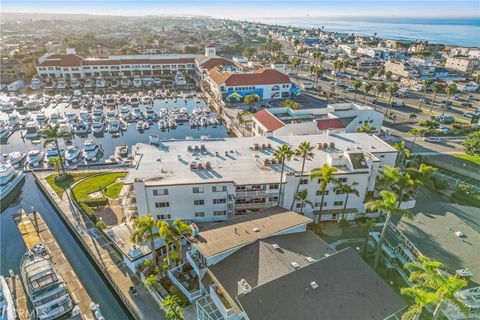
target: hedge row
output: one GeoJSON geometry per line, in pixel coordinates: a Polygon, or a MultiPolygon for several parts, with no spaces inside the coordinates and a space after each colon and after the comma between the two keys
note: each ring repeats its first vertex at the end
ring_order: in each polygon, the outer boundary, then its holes
{"type": "Polygon", "coordinates": [[[465,193],[461,191],[456,191],[451,195],[451,199],[457,202],[477,207],[480,207],[480,195],[468,194],[465,193]]]}
{"type": "Polygon", "coordinates": [[[94,199],[82,201],[81,202],[86,204],[86,205],[90,207],[94,207],[105,206],[109,204],[109,202],[107,198],[96,198],[94,199]]]}

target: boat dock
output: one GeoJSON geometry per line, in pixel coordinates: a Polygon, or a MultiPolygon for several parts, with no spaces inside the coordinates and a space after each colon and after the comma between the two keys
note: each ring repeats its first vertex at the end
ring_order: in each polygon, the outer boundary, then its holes
{"type": "MultiPolygon", "coordinates": [[[[95,319],[90,309],[90,304],[92,301],[86,290],[81,283],[72,267],[64,255],[56,240],[52,234],[39,213],[27,214],[23,211],[20,215],[16,216],[15,220],[26,245],[29,250],[38,244],[43,244],[47,251],[58,272],[61,276],[66,284],[74,303],[80,308],[80,314],[82,319],[95,319]]],[[[25,301],[25,292],[23,295],[25,301]]],[[[79,319],[78,315],[76,318],[79,319]]]]}
{"type": "Polygon", "coordinates": [[[25,292],[20,279],[19,275],[14,275],[10,269],[10,276],[5,279],[12,295],[15,306],[17,317],[20,320],[30,320],[29,314],[25,292]]]}

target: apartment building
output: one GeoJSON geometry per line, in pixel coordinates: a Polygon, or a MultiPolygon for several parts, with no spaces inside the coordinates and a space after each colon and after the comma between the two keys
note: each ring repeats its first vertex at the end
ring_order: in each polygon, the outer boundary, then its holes
{"type": "Polygon", "coordinates": [[[377,169],[384,165],[394,166],[397,151],[374,135],[358,133],[344,133],[340,134],[274,137],[258,137],[176,141],[165,141],[160,147],[144,144],[138,144],[137,166],[129,170],[126,183],[133,184],[138,215],[152,214],[156,219],[169,220],[178,218],[189,221],[216,221],[229,220],[237,216],[256,212],[278,204],[286,208],[290,208],[295,198],[296,187],[300,182],[300,191],[307,190],[309,200],[314,206],[294,202],[294,210],[317,220],[328,221],[338,220],[345,214],[344,219],[352,220],[359,214],[365,212],[364,200],[368,193],[374,192],[377,169]],[[309,173],[326,163],[337,168],[337,178],[347,184],[358,183],[359,196],[350,195],[347,204],[345,195],[337,192],[335,185],[329,186],[324,197],[323,210],[319,213],[321,195],[317,192],[319,181],[308,179],[309,173]],[[274,150],[285,143],[295,148],[303,141],[309,141],[314,148],[314,158],[306,160],[304,174],[300,177],[302,162],[297,156],[285,163],[284,176],[280,182],[281,165],[273,157],[274,150]]]}
{"type": "Polygon", "coordinates": [[[446,59],[445,68],[463,73],[464,74],[469,74],[476,70],[480,68],[480,60],[478,59],[473,59],[465,57],[450,57],[446,59]]]}
{"type": "Polygon", "coordinates": [[[352,317],[359,319],[391,319],[405,307],[405,303],[362,259],[357,252],[350,248],[337,252],[312,232],[306,230],[306,225],[312,220],[287,210],[275,207],[252,216],[236,218],[232,221],[214,224],[203,229],[193,225],[193,235],[187,238],[189,249],[186,254],[186,262],[168,271],[168,275],[171,281],[176,284],[190,301],[195,303],[197,319],[207,320],[232,319],[261,319],[265,320],[298,319],[309,319],[316,313],[327,319],[348,319],[352,317]]]}
{"type": "Polygon", "coordinates": [[[392,61],[386,61],[384,65],[385,69],[386,72],[390,71],[391,72],[395,75],[399,76],[403,78],[413,78],[418,76],[419,74],[417,70],[413,67],[413,65],[407,62],[400,61],[396,61],[390,60],[392,61]]]}
{"type": "Polygon", "coordinates": [[[379,133],[383,122],[383,114],[374,110],[373,108],[352,103],[338,103],[336,104],[330,104],[325,108],[314,108],[297,110],[293,110],[289,108],[275,108],[263,109],[252,116],[252,127],[254,136],[278,136],[301,135],[316,134],[356,132],[357,128],[365,124],[372,125],[379,133]]]}
{"type": "Polygon", "coordinates": [[[26,70],[25,66],[20,60],[12,58],[2,58],[0,65],[0,75],[1,83],[8,84],[18,80],[25,80],[26,70]]]}

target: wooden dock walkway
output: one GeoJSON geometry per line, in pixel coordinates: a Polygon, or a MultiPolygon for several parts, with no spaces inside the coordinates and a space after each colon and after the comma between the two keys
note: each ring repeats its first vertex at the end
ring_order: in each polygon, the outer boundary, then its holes
{"type": "Polygon", "coordinates": [[[13,273],[10,277],[6,278],[6,281],[11,293],[12,294],[18,319],[21,320],[30,320],[29,313],[25,292],[20,279],[18,275],[13,275],[13,273]]]}
{"type": "Polygon", "coordinates": [[[75,305],[79,306],[81,319],[94,319],[93,315],[90,309],[90,304],[92,301],[86,290],[81,283],[72,267],[64,255],[56,240],[42,218],[40,212],[35,214],[27,214],[23,213],[17,216],[15,220],[28,249],[30,249],[37,244],[43,244],[47,251],[58,272],[67,286],[75,305]]]}

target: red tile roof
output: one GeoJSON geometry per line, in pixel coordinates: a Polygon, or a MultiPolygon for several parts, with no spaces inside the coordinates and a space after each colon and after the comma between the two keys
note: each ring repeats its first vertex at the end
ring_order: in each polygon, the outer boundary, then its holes
{"type": "Polygon", "coordinates": [[[224,83],[228,86],[258,85],[281,84],[290,84],[291,82],[289,77],[285,74],[273,69],[261,69],[257,70],[253,73],[238,73],[220,72],[217,67],[209,71],[210,78],[217,84],[219,85],[224,83]]]}
{"type": "Polygon", "coordinates": [[[263,109],[255,113],[253,117],[258,121],[270,132],[274,131],[283,127],[286,125],[282,122],[280,120],[265,109],[263,109]]]}
{"type": "Polygon", "coordinates": [[[91,65],[109,65],[142,64],[156,64],[154,65],[163,64],[189,64],[194,63],[194,58],[178,58],[176,59],[118,59],[84,59],[82,65],[86,66],[91,65]]]}
{"type": "Polygon", "coordinates": [[[219,57],[221,58],[212,58],[202,63],[200,63],[200,68],[203,69],[211,69],[218,66],[223,65],[235,65],[235,63],[234,62],[224,58],[219,57]]]}
{"type": "Polygon", "coordinates": [[[75,54],[52,54],[44,61],[43,62],[38,64],[38,66],[49,66],[62,67],[81,66],[82,61],[83,57],[80,56],[75,54]]]}
{"type": "Polygon", "coordinates": [[[317,125],[318,129],[322,130],[333,129],[345,128],[345,126],[341,120],[339,119],[326,119],[322,120],[317,120],[317,125]]]}

